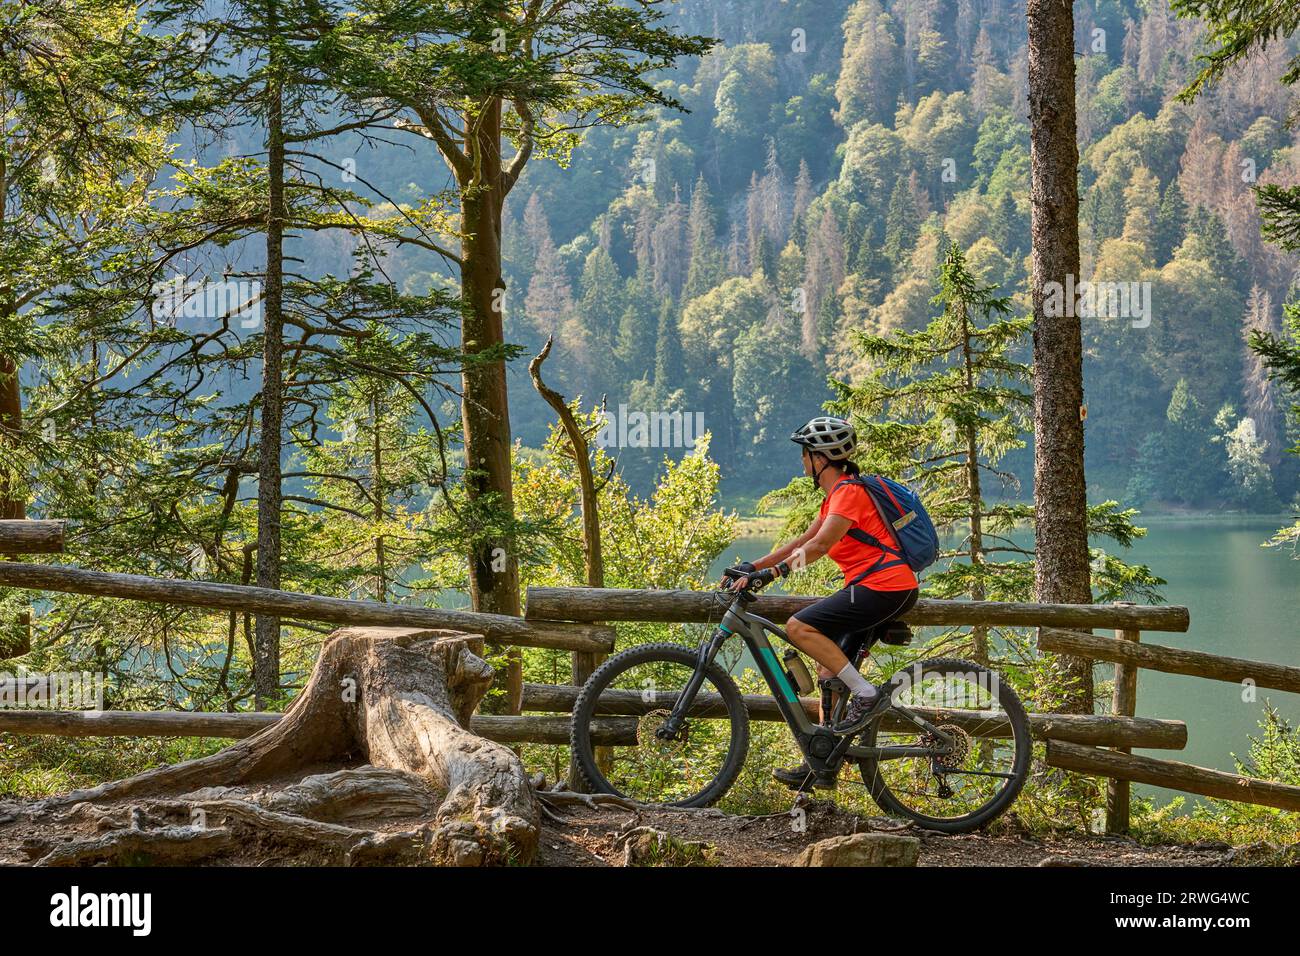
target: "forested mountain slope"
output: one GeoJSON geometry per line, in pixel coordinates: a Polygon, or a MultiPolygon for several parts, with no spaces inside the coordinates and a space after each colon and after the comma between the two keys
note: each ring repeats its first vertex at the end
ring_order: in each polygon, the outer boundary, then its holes
{"type": "MultiPolygon", "coordinates": [[[[854,381],[870,371],[848,333],[919,329],[933,313],[934,272],[947,238],[965,248],[974,271],[1027,310],[1029,153],[1023,4],[1002,0],[685,0],[678,6],[682,29],[720,37],[716,51],[662,79],[691,112],[657,112],[645,126],[593,132],[568,169],[535,162],[512,196],[507,227],[507,336],[534,351],[549,333],[558,337],[553,376],[567,395],[630,410],[700,412],[731,490],[749,494],[786,482],[793,469],[771,446],[831,396],[827,376],[854,381]]],[[[1275,44],[1189,106],[1175,101],[1200,47],[1201,27],[1173,16],[1165,0],[1103,0],[1076,4],[1084,280],[1117,282],[1135,295],[1125,316],[1085,320],[1089,495],[1157,507],[1277,509],[1296,496],[1298,476],[1279,396],[1244,341],[1249,329],[1278,329],[1284,303],[1296,297],[1296,260],[1261,242],[1252,185],[1300,182],[1298,136],[1284,127],[1293,94],[1275,81],[1288,50],[1275,44]]],[[[541,442],[550,419],[517,362],[512,414],[516,434],[529,446],[541,442]]],[[[644,488],[665,452],[660,448],[617,450],[626,476],[644,488]]],[[[1028,495],[1032,455],[1022,450],[1008,461],[1028,495]]]]}

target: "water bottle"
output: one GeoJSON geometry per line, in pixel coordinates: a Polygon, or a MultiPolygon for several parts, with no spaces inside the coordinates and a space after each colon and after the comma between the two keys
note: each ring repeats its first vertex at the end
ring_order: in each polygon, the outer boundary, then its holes
{"type": "Polygon", "coordinates": [[[797,651],[791,648],[786,650],[783,656],[783,661],[788,676],[792,682],[798,689],[800,694],[808,694],[812,692],[814,685],[812,677],[806,665],[797,651]]]}

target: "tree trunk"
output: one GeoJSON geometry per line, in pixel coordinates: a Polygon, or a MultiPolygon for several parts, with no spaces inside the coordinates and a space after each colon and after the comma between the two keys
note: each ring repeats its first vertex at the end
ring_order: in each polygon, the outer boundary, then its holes
{"type": "MultiPolygon", "coordinates": [[[[1073,289],[1079,280],[1078,196],[1077,187],[1078,162],[1075,109],[1074,27],[1070,0],[1029,0],[1027,7],[1029,100],[1031,132],[1031,198],[1033,331],[1036,552],[1035,581],[1037,602],[1091,603],[1084,467],[1082,351],[1081,326],[1073,302],[1065,301],[1061,316],[1045,314],[1045,288],[1057,282],[1062,290],[1073,289]]],[[[1092,663],[1084,659],[1065,658],[1059,670],[1065,689],[1065,712],[1090,713],[1093,706],[1092,663]]]]}
{"type": "MultiPolygon", "coordinates": [[[[460,185],[464,237],[461,250],[462,342],[467,358],[463,375],[463,422],[466,490],[471,501],[492,500],[496,508],[512,517],[514,510],[511,465],[511,441],[505,361],[475,361],[472,356],[503,345],[503,309],[505,288],[501,273],[501,223],[505,192],[500,151],[501,101],[495,99],[481,113],[466,119],[466,128],[479,131],[466,150],[473,158],[474,179],[460,185]]],[[[519,573],[513,546],[508,541],[486,537],[477,543],[470,557],[470,592],[474,610],[507,615],[520,614],[519,573]]],[[[517,650],[510,651],[507,686],[510,713],[518,713],[522,691],[522,672],[517,650]]]]}
{"type": "MultiPolygon", "coordinates": [[[[10,356],[0,355],[0,451],[7,445],[16,444],[22,429],[23,418],[18,366],[10,356]]],[[[7,461],[0,469],[0,520],[18,520],[26,517],[26,501],[16,487],[18,483],[9,471],[13,460],[9,454],[4,454],[7,461]]],[[[6,306],[0,306],[0,323],[4,323],[13,318],[13,310],[6,306]]]]}
{"type": "MultiPolygon", "coordinates": [[[[579,477],[580,505],[583,529],[583,552],[587,587],[604,588],[604,576],[597,492],[587,439],[563,396],[545,384],[541,376],[541,367],[552,347],[552,340],[549,336],[545,346],[528,367],[536,390],[557,414],[568,439],[579,477]]],[[[603,655],[574,651],[571,666],[571,683],[581,687],[604,659],[603,655]]],[[[582,792],[585,788],[577,759],[571,755],[568,780],[572,790],[582,792]]],[[[598,752],[598,759],[607,756],[598,752]]]]}
{"type": "MultiPolygon", "coordinates": [[[[192,819],[196,811],[274,838],[328,844],[355,863],[358,851],[377,852],[377,845],[406,862],[470,865],[530,863],[536,853],[541,812],[524,768],[512,751],[467,730],[472,714],[492,680],[492,668],[476,655],[482,638],[458,632],[386,628],[346,628],[334,633],[324,646],[307,686],[278,723],[213,755],[42,801],[29,810],[40,816],[80,803],[129,805],[192,819]],[[394,839],[378,828],[396,811],[422,817],[423,825],[394,839]],[[317,821],[364,818],[369,804],[376,830],[351,829],[317,821]],[[306,775],[332,763],[352,767],[323,779],[306,775]],[[259,785],[276,789],[249,795],[241,790],[259,785]],[[306,776],[285,786],[285,777],[306,776]]],[[[102,855],[98,841],[90,850],[102,855]]]]}
{"type": "MultiPolygon", "coordinates": [[[[0,452],[4,452],[5,446],[16,442],[22,427],[22,406],[18,364],[10,355],[0,354],[0,452]]],[[[21,519],[26,517],[26,503],[15,490],[9,470],[13,459],[7,452],[2,457],[10,461],[0,463],[0,519],[21,519]]],[[[0,277],[0,325],[6,325],[16,317],[15,292],[8,276],[0,277]]],[[[8,171],[5,157],[0,154],[0,230],[4,229],[7,217],[8,171]]]]}
{"type": "MultiPolygon", "coordinates": [[[[22,427],[22,407],[17,365],[13,360],[5,356],[0,356],[0,446],[16,442],[22,427]]],[[[17,520],[25,517],[25,501],[14,486],[16,482],[12,480],[7,470],[12,465],[6,464],[5,471],[0,471],[0,520],[17,520]]]]}
{"type": "MultiPolygon", "coordinates": [[[[264,319],[263,374],[260,408],[257,586],[277,590],[281,583],[281,533],[282,481],[281,440],[283,420],[283,239],[285,219],[284,190],[285,146],[283,136],[283,90],[281,78],[274,72],[268,86],[268,200],[266,230],[266,269],[263,296],[264,319]]],[[[280,625],[279,618],[261,614],[256,619],[254,676],[256,708],[263,709],[278,699],[280,692],[280,625]]],[[[268,5],[268,25],[274,30],[277,9],[273,0],[268,5]]]]}
{"type": "MultiPolygon", "coordinates": [[[[6,445],[17,442],[22,426],[22,404],[17,362],[7,356],[0,355],[0,457],[9,460],[0,462],[0,520],[20,520],[26,518],[26,502],[24,496],[15,489],[16,477],[10,474],[13,458],[5,452],[6,445]]],[[[23,612],[12,622],[5,621],[0,636],[0,660],[23,655],[30,651],[30,613],[23,612]]],[[[0,307],[0,325],[13,317],[13,309],[7,303],[0,307]]]]}
{"type": "Polygon", "coordinates": [[[384,536],[381,529],[385,518],[386,489],[383,470],[383,456],[381,412],[381,404],[378,391],[372,397],[372,419],[373,425],[372,448],[372,459],[373,471],[372,492],[374,500],[374,519],[381,532],[374,537],[377,582],[376,587],[376,600],[381,603],[387,601],[388,584],[384,536]]]}
{"type": "MultiPolygon", "coordinates": [[[[973,423],[964,427],[965,450],[968,488],[967,492],[970,526],[970,561],[975,572],[970,594],[971,601],[983,601],[986,597],[983,574],[985,561],[982,526],[982,491],[979,467],[979,456],[977,428],[973,423]]],[[[963,304],[961,320],[962,350],[965,388],[970,395],[975,390],[975,377],[971,344],[974,333],[970,321],[968,311],[963,304]]],[[[972,628],[972,657],[978,663],[988,665],[988,627],[975,624],[972,628]]]]}

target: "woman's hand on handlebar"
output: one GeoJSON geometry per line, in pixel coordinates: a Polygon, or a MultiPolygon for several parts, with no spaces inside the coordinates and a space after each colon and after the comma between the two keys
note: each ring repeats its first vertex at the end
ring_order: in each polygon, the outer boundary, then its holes
{"type": "Polygon", "coordinates": [[[774,570],[770,568],[758,570],[750,562],[744,562],[735,567],[724,569],[723,578],[720,582],[720,588],[733,591],[752,590],[757,590],[771,583],[776,577],[774,570]]]}

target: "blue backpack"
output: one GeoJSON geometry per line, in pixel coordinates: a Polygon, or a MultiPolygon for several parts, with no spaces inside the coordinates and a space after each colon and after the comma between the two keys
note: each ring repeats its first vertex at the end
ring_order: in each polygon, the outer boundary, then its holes
{"type": "Polygon", "coordinates": [[[861,528],[854,526],[846,533],[856,540],[880,549],[882,553],[879,559],[852,583],[857,583],[878,570],[906,563],[916,573],[935,563],[939,556],[940,546],[938,536],[933,523],[916,493],[904,484],[882,476],[858,476],[844,479],[840,484],[852,483],[864,487],[872,499],[881,518],[891,529],[898,547],[881,542],[861,528]],[[886,560],[892,554],[894,560],[886,560]]]}

